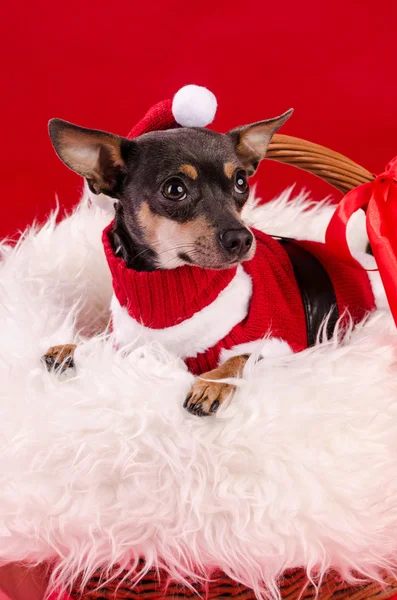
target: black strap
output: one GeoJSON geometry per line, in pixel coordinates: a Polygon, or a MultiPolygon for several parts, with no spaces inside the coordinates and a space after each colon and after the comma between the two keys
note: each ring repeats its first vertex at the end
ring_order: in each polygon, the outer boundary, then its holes
{"type": "Polygon", "coordinates": [[[326,271],[320,262],[312,254],[297,243],[287,238],[282,239],[277,239],[286,251],[291,261],[298,286],[300,290],[304,306],[307,328],[307,339],[309,347],[314,345],[321,327],[326,317],[328,317],[326,331],[328,338],[332,338],[338,317],[337,302],[334,289],[331,281],[326,271]]]}

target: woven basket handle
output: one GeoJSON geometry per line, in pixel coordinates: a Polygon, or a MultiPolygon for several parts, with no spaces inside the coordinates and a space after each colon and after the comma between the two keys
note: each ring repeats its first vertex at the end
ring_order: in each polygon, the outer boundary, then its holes
{"type": "Polygon", "coordinates": [[[282,134],[274,134],[266,154],[266,158],[289,164],[307,171],[323,179],[336,188],[345,193],[355,187],[374,179],[374,175],[362,167],[346,157],[323,146],[308,141],[282,134]]]}

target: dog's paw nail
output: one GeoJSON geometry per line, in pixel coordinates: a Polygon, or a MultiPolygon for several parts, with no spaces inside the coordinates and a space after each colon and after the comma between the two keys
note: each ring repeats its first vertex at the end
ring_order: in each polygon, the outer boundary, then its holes
{"type": "Polygon", "coordinates": [[[220,404],[218,400],[215,400],[212,404],[210,408],[210,411],[211,413],[216,412],[220,404]]]}
{"type": "MultiPolygon", "coordinates": [[[[73,357],[67,357],[60,366],[64,369],[62,370],[69,370],[67,369],[75,370],[75,363],[73,357]]],[[[58,362],[57,364],[59,364],[58,362]]]]}
{"type": "Polygon", "coordinates": [[[76,367],[73,356],[69,356],[60,362],[57,359],[58,357],[51,354],[47,354],[42,356],[40,360],[45,367],[48,372],[57,374],[58,375],[69,376],[74,374],[76,370],[76,367]]]}
{"type": "Polygon", "coordinates": [[[47,369],[48,370],[52,370],[56,365],[57,364],[53,357],[48,355],[45,355],[41,357],[41,361],[47,369]]]}
{"type": "Polygon", "coordinates": [[[195,405],[195,409],[193,413],[196,416],[202,417],[207,416],[211,415],[210,414],[208,407],[209,406],[209,402],[207,397],[204,397],[202,400],[195,405]]]}
{"type": "Polygon", "coordinates": [[[201,409],[194,414],[197,416],[202,417],[209,416],[209,413],[205,412],[205,411],[201,409]]]}
{"type": "Polygon", "coordinates": [[[192,396],[192,394],[189,394],[186,398],[183,405],[184,408],[187,408],[189,402],[192,396]]]}

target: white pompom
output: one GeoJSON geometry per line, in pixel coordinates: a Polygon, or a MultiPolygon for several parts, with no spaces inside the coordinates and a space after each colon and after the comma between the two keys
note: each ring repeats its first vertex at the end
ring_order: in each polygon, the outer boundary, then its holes
{"type": "Polygon", "coordinates": [[[217,101],[215,95],[205,87],[193,85],[188,85],[181,88],[174,96],[172,104],[172,113],[177,123],[185,127],[204,127],[212,122],[215,116],[217,107],[217,101]]]}

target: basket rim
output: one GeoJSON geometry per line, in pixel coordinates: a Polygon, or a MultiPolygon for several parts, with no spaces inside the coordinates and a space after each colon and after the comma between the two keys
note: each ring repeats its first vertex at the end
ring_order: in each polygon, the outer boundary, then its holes
{"type": "Polygon", "coordinates": [[[375,175],[346,156],[324,146],[299,138],[283,134],[275,134],[271,139],[265,158],[287,164],[301,169],[316,175],[337,189],[344,193],[358,186],[373,180],[375,175]]]}

